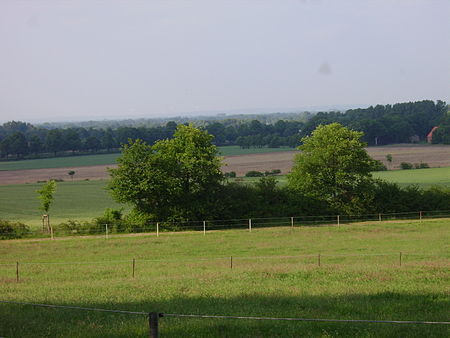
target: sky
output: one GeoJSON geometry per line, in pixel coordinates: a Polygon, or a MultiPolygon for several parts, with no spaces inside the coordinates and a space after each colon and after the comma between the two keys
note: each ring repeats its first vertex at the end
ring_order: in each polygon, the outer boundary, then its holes
{"type": "Polygon", "coordinates": [[[450,101],[450,1],[444,0],[160,0],[86,1],[2,0],[0,4],[0,122],[18,120],[31,122],[117,119],[139,117],[166,117],[204,112],[259,109],[276,111],[316,106],[385,104],[426,99],[450,101]]]}

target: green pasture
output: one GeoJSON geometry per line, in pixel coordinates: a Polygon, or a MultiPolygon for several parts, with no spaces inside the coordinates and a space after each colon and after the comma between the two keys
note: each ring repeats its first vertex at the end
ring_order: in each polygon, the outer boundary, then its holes
{"type": "MultiPolygon", "coordinates": [[[[255,228],[253,232],[234,230],[209,232],[204,236],[202,232],[136,236],[117,236],[109,238],[76,238],[56,240],[24,240],[4,241],[0,243],[0,300],[148,312],[249,316],[389,320],[447,321],[450,317],[450,299],[449,246],[450,228],[448,219],[422,222],[342,225],[338,227],[255,228]],[[135,278],[132,277],[132,258],[136,259],[135,278]],[[16,265],[19,261],[20,281],[16,282],[16,265]],[[318,253],[322,262],[318,266],[318,253]],[[398,259],[401,251],[402,265],[398,259]]],[[[398,325],[393,324],[294,322],[181,318],[163,317],[160,321],[160,337],[447,337],[450,333],[449,325],[398,325]]],[[[148,337],[148,324],[145,316],[44,308],[0,303],[0,337],[148,337]]]]}
{"type": "MultiPolygon", "coordinates": [[[[441,186],[450,187],[450,167],[443,167],[441,168],[415,169],[409,170],[394,170],[374,172],[372,173],[374,178],[379,178],[388,181],[397,183],[401,186],[412,185],[417,185],[423,188],[428,188],[432,186],[441,186]]],[[[230,182],[254,183],[261,179],[258,177],[241,177],[234,179],[229,179],[230,182]]],[[[277,175],[276,178],[280,185],[287,184],[287,176],[283,175],[277,175]]]]}
{"type": "Polygon", "coordinates": [[[34,169],[56,168],[73,167],[83,166],[106,165],[116,163],[116,159],[121,155],[117,153],[111,154],[82,155],[78,155],[52,158],[36,159],[13,161],[0,161],[0,171],[6,171],[34,169]]]}
{"type": "Polygon", "coordinates": [[[415,184],[424,188],[427,188],[434,185],[450,187],[450,167],[444,167],[440,168],[417,169],[407,170],[395,170],[376,172],[372,173],[374,177],[397,183],[402,186],[411,185],[415,184]]]}
{"type": "MultiPolygon", "coordinates": [[[[114,153],[112,154],[80,155],[51,158],[10,161],[0,161],[0,171],[8,171],[34,169],[57,168],[87,166],[115,164],[117,158],[121,155],[118,153],[114,153]]],[[[289,147],[271,148],[256,148],[242,149],[238,146],[226,146],[218,148],[221,156],[243,155],[285,151],[292,151],[295,149],[289,147]]]]}
{"type": "MultiPolygon", "coordinates": [[[[114,202],[106,188],[106,181],[102,180],[84,181],[62,182],[57,183],[56,193],[54,195],[54,201],[50,209],[51,223],[56,224],[71,219],[82,220],[89,220],[97,216],[101,216],[106,208],[119,208],[123,206],[114,202]]],[[[40,201],[37,196],[36,190],[41,188],[43,184],[30,184],[12,185],[0,186],[0,219],[25,222],[24,223],[33,227],[38,227],[41,223],[41,217],[42,213],[39,209],[40,201]]]]}

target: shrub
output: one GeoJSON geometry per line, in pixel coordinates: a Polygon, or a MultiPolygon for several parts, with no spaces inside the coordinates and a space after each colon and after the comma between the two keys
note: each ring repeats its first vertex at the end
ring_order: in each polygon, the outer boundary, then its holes
{"type": "Polygon", "coordinates": [[[401,162],[400,167],[401,169],[406,170],[413,169],[413,165],[411,163],[407,162],[401,162]]]}
{"type": "Polygon", "coordinates": [[[416,163],[415,166],[416,170],[417,169],[429,168],[429,167],[428,163],[425,163],[421,162],[420,164],[416,163]]]}
{"type": "Polygon", "coordinates": [[[232,171],[231,172],[227,172],[223,175],[227,178],[235,178],[236,176],[236,172],[232,171]]]}
{"type": "Polygon", "coordinates": [[[378,160],[374,160],[373,165],[373,169],[371,170],[376,171],[386,171],[387,169],[387,168],[382,162],[378,160]]]}
{"type": "Polygon", "coordinates": [[[265,175],[261,172],[257,171],[250,171],[245,174],[246,177],[261,177],[265,175]]]}
{"type": "Polygon", "coordinates": [[[25,224],[18,222],[12,222],[4,220],[0,220],[0,239],[14,239],[23,238],[26,234],[30,232],[30,229],[25,224]]]}

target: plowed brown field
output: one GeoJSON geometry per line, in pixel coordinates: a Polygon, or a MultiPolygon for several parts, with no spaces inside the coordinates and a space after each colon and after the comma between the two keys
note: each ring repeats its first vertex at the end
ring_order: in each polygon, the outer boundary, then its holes
{"type": "MultiPolygon", "coordinates": [[[[375,159],[383,161],[387,165],[386,158],[386,154],[392,154],[393,161],[389,169],[397,169],[401,162],[405,162],[418,163],[423,162],[427,163],[432,167],[443,167],[450,166],[450,146],[405,145],[395,146],[371,147],[367,149],[369,154],[375,159]]],[[[61,179],[68,180],[67,170],[74,170],[76,173],[73,180],[98,179],[105,179],[109,177],[107,170],[108,167],[114,167],[114,165],[101,165],[97,166],[90,166],[63,168],[8,171],[0,171],[0,185],[12,184],[33,183],[50,179],[61,179]]],[[[290,171],[296,151],[289,151],[285,152],[279,152],[225,157],[224,162],[225,164],[222,169],[224,172],[235,171],[239,177],[251,170],[263,171],[276,169],[280,169],[284,175],[290,171]]]]}

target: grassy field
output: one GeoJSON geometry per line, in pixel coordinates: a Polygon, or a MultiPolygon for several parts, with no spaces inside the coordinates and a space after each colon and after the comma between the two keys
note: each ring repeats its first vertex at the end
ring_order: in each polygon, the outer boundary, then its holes
{"type": "MultiPolygon", "coordinates": [[[[86,166],[116,164],[116,159],[121,155],[118,152],[113,154],[103,154],[93,155],[71,156],[52,158],[26,160],[14,161],[0,161],[0,171],[7,171],[33,169],[58,168],[86,166]]],[[[274,152],[285,151],[291,151],[295,149],[287,147],[275,148],[256,148],[242,149],[238,146],[227,146],[225,147],[219,147],[220,155],[222,156],[243,155],[274,152]]]]}
{"type": "MultiPolygon", "coordinates": [[[[57,191],[51,210],[52,223],[56,224],[71,219],[84,221],[102,215],[106,208],[119,208],[123,206],[114,202],[105,188],[107,181],[85,181],[63,182],[58,183],[57,191]]],[[[31,184],[0,186],[0,219],[19,221],[23,222],[34,227],[40,226],[40,219],[39,202],[36,191],[42,184],[31,184]]],[[[411,170],[376,172],[373,176],[397,183],[401,185],[416,184],[425,188],[435,185],[441,185],[450,187],[450,167],[446,168],[438,168],[411,170]]],[[[260,178],[239,178],[238,182],[244,183],[255,182],[260,178]]],[[[287,176],[276,176],[278,181],[282,185],[287,183],[287,176]]]]}
{"type": "Polygon", "coordinates": [[[395,182],[403,186],[408,185],[415,184],[425,188],[434,185],[438,185],[450,187],[450,167],[445,167],[441,168],[418,169],[408,170],[397,170],[378,172],[374,172],[374,177],[382,179],[389,181],[395,182]]]}
{"type": "MultiPolygon", "coordinates": [[[[54,201],[50,210],[51,220],[54,225],[69,219],[84,220],[89,220],[95,217],[102,215],[106,208],[119,208],[122,206],[115,203],[110,196],[109,192],[105,189],[106,181],[75,181],[73,182],[61,182],[57,184],[57,190],[54,196],[54,201]]],[[[41,212],[39,208],[40,201],[36,192],[43,184],[31,184],[0,186],[0,219],[3,219],[23,222],[33,227],[38,227],[41,223],[41,212]]]]}
{"type": "MultiPolygon", "coordinates": [[[[243,231],[220,231],[208,233],[204,236],[200,233],[164,234],[158,238],[154,236],[72,239],[49,241],[4,241],[0,243],[0,263],[10,265],[0,265],[0,299],[5,300],[149,312],[153,311],[171,313],[316,318],[448,321],[450,316],[449,220],[416,223],[366,224],[334,227],[271,228],[256,229],[251,233],[243,231]],[[20,283],[15,282],[15,261],[20,261],[20,283]],[[136,276],[131,276],[132,258],[136,258],[136,276]],[[402,266],[398,266],[400,250],[403,254],[402,266]],[[321,267],[317,262],[317,253],[321,253],[321,267]],[[229,267],[233,255],[233,269],[229,267]],[[73,262],[68,264],[43,264],[73,262]]],[[[175,318],[165,317],[160,322],[161,337],[445,337],[450,334],[449,327],[442,325],[413,325],[294,322],[175,318]]],[[[71,310],[49,309],[0,303],[0,336],[13,337],[51,336],[56,337],[148,337],[146,317],[71,310]]]]}
{"type": "MultiPolygon", "coordinates": [[[[417,185],[423,188],[428,188],[435,185],[450,187],[450,167],[446,167],[442,168],[417,169],[409,170],[394,170],[375,172],[373,173],[373,177],[382,179],[388,181],[397,183],[401,186],[412,185],[417,185]]],[[[258,181],[259,177],[244,177],[242,178],[233,179],[229,181],[238,182],[253,183],[258,181]]],[[[281,176],[276,176],[278,182],[282,185],[287,184],[287,176],[279,175],[281,176]]]]}

